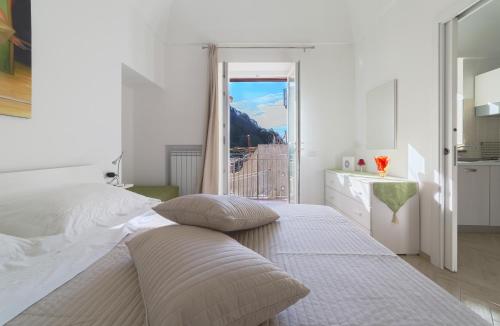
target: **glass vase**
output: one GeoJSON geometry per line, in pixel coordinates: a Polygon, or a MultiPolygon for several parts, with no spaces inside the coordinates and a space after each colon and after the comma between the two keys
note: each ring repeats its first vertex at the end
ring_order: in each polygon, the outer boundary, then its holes
{"type": "Polygon", "coordinates": [[[387,170],[379,170],[378,173],[380,177],[385,177],[387,174],[387,170]]]}

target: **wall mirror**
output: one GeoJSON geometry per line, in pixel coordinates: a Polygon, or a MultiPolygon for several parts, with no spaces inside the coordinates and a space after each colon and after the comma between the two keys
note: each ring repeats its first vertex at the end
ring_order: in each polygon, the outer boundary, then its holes
{"type": "Polygon", "coordinates": [[[367,112],[366,117],[366,138],[367,149],[378,150],[396,149],[397,121],[397,80],[392,80],[369,91],[366,98],[367,102],[366,108],[367,112]]]}

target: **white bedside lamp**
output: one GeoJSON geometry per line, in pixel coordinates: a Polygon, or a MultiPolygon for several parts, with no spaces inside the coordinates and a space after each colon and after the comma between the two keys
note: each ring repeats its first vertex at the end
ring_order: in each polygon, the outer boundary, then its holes
{"type": "Polygon", "coordinates": [[[113,161],[112,162],[113,165],[117,166],[117,169],[115,175],[111,181],[108,183],[117,186],[122,186],[121,182],[120,181],[120,165],[123,158],[124,153],[122,152],[118,158],[113,161]]]}

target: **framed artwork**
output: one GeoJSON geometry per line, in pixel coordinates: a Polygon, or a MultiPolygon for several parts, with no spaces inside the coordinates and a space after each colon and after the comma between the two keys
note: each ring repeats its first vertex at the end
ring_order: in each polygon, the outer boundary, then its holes
{"type": "Polygon", "coordinates": [[[6,115],[25,118],[31,118],[32,112],[31,98],[32,98],[31,39],[31,0],[0,0],[0,115],[6,115]]]}
{"type": "Polygon", "coordinates": [[[355,158],[353,157],[343,157],[342,160],[342,170],[352,172],[356,171],[355,170],[355,158]]]}

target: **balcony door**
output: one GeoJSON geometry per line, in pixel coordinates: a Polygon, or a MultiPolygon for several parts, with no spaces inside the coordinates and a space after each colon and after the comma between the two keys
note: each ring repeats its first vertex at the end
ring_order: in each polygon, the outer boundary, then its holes
{"type": "Polygon", "coordinates": [[[298,64],[294,63],[224,63],[224,70],[224,149],[224,189],[227,194],[261,200],[285,201],[295,203],[299,202],[299,145],[298,64]]]}

